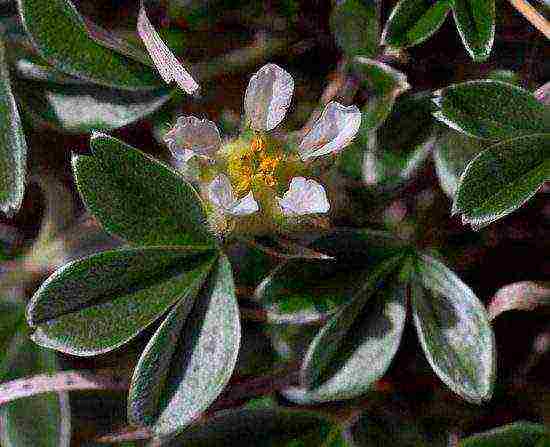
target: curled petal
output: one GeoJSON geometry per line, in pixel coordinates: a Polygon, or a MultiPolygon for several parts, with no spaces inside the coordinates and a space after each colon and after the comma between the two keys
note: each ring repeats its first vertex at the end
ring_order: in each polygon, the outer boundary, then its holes
{"type": "Polygon", "coordinates": [[[349,106],[344,106],[336,102],[329,102],[325,108],[321,116],[314,125],[310,132],[303,139],[299,147],[299,154],[303,161],[310,158],[338,152],[347,146],[352,140],[358,131],[361,123],[361,112],[355,105],[349,106]]]}
{"type": "Polygon", "coordinates": [[[137,27],[138,32],[163,80],[168,84],[175,80],[177,85],[187,93],[192,94],[198,90],[199,86],[189,73],[178,60],[163,41],[149,20],[142,1],[138,18],[137,27]]]}
{"type": "Polygon", "coordinates": [[[274,64],[266,64],[258,72],[253,75],[249,82],[245,95],[244,105],[246,114],[250,121],[252,129],[267,131],[276,127],[283,119],[290,104],[294,87],[294,82],[291,75],[280,67],[274,64]]]}
{"type": "Polygon", "coordinates": [[[323,186],[315,181],[310,179],[308,180],[302,177],[294,177],[291,181],[289,189],[282,197],[277,199],[284,215],[300,215],[322,213],[326,213],[330,208],[326,192],[323,186]]]}
{"type": "Polygon", "coordinates": [[[213,158],[221,143],[220,135],[217,127],[213,122],[205,119],[201,120],[193,116],[178,117],[178,119],[175,126],[165,135],[164,139],[172,153],[179,160],[186,161],[195,155],[203,156],[209,158],[213,158]]]}
{"type": "Polygon", "coordinates": [[[246,196],[240,199],[235,198],[229,178],[225,174],[220,174],[211,182],[208,188],[208,194],[209,200],[226,214],[237,216],[241,216],[254,213],[260,209],[251,192],[246,196]]]}

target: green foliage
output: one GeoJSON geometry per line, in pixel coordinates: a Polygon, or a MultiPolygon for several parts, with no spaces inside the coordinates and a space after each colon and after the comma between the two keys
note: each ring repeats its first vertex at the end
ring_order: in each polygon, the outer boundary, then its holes
{"type": "MultiPolygon", "coordinates": [[[[49,393],[7,403],[0,408],[0,442],[3,447],[25,447],[29,446],[44,447],[70,447],[71,418],[68,393],[49,393]]],[[[36,345],[28,338],[29,332],[25,322],[23,306],[4,303],[0,298],[0,381],[7,381],[38,373],[55,373],[58,368],[55,352],[42,349],[36,345]]]]}
{"type": "Polygon", "coordinates": [[[203,412],[217,398],[230,378],[237,359],[240,342],[240,322],[230,263],[222,255],[206,284],[195,300],[190,296],[174,306],[147,345],[134,372],[129,394],[129,420],[135,424],[151,427],[155,436],[164,437],[180,432],[188,425],[198,420],[203,412]]]}
{"type": "Polygon", "coordinates": [[[27,147],[16,102],[12,92],[8,68],[5,55],[4,43],[0,40],[0,210],[7,215],[12,215],[18,211],[21,205],[25,189],[27,156],[27,147]]]}
{"type": "Polygon", "coordinates": [[[97,133],[92,135],[91,142],[92,155],[78,155],[73,158],[73,164],[77,185],[86,205],[107,231],[132,243],[142,245],[214,245],[214,241],[207,228],[205,214],[201,200],[191,185],[176,171],[114,138],[97,133]]]}
{"type": "Polygon", "coordinates": [[[495,29],[495,0],[454,0],[453,7],[453,14],[457,29],[466,49],[473,60],[479,62],[483,61],[489,57],[493,45],[495,29]]]}
{"type": "Polygon", "coordinates": [[[69,0],[18,0],[19,9],[25,29],[31,38],[34,45],[42,57],[52,65],[61,71],[101,85],[127,90],[138,90],[156,88],[160,86],[158,78],[152,68],[129,58],[120,53],[100,44],[90,36],[84,20],[69,0]]]}
{"type": "Polygon", "coordinates": [[[515,422],[489,431],[477,434],[462,440],[459,445],[461,447],[546,447],[550,441],[550,434],[544,425],[527,422],[515,422]]]}

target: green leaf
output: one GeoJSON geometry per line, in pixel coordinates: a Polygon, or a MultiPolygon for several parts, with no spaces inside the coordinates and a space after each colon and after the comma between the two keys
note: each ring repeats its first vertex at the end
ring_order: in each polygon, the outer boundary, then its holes
{"type": "Polygon", "coordinates": [[[372,384],[385,373],[398,348],[404,328],[406,311],[406,285],[396,279],[396,271],[403,262],[403,257],[399,256],[386,261],[373,273],[366,278],[357,277],[355,281],[361,284],[350,302],[342,307],[326,324],[311,343],[301,368],[301,381],[309,390],[310,397],[318,401],[336,400],[356,397],[368,391],[372,384]]]}
{"type": "Polygon", "coordinates": [[[96,132],[91,139],[92,155],[78,155],[73,158],[73,167],[79,192],[90,211],[108,232],[119,236],[132,243],[143,245],[177,245],[216,244],[206,225],[206,217],[200,198],[194,189],[180,174],[149,156],[114,138],[96,132]]]}
{"type": "Polygon", "coordinates": [[[452,85],[436,92],[434,100],[439,109],[434,116],[453,129],[473,137],[492,140],[499,140],[548,131],[550,130],[550,108],[539,102],[533,94],[521,88],[503,82],[491,80],[478,80],[452,85]]]}
{"type": "Polygon", "coordinates": [[[396,255],[404,249],[403,244],[387,233],[364,230],[338,230],[320,238],[312,243],[309,248],[333,257],[333,260],[296,259],[287,261],[276,268],[260,283],[255,292],[255,298],[266,311],[269,322],[276,323],[302,324],[322,321],[335,312],[340,306],[348,301],[355,288],[357,275],[368,270],[373,270],[383,261],[396,255]]]}
{"type": "Polygon", "coordinates": [[[359,55],[370,57],[375,56],[379,51],[380,19],[379,7],[375,0],[344,0],[336,5],[332,11],[330,18],[330,27],[338,45],[347,57],[359,55]]]}
{"type": "MultiPolygon", "coordinates": [[[[70,445],[71,430],[69,401],[67,393],[50,393],[14,401],[6,404],[0,408],[0,442],[3,447],[66,447],[70,445]]],[[[33,343],[28,337],[28,329],[25,322],[23,306],[11,306],[0,304],[0,381],[7,381],[39,373],[52,373],[58,370],[57,360],[53,351],[43,350],[33,343]]]]}
{"type": "Polygon", "coordinates": [[[161,247],[150,247],[107,251],[72,262],[59,269],[46,280],[32,298],[27,310],[28,324],[35,329],[32,338],[37,344],[75,355],[86,356],[95,355],[113,350],[132,339],[162,316],[173,304],[187,296],[193,290],[201,285],[211,267],[215,252],[194,249],[161,247]]]}
{"type": "Polygon", "coordinates": [[[550,180],[550,133],[519,137],[496,144],[475,157],[468,165],[461,178],[453,205],[453,214],[461,214],[463,223],[470,223],[475,230],[481,228],[505,216],[518,208],[531,198],[545,181],[550,180]]]}
{"type": "Polygon", "coordinates": [[[459,182],[460,178],[468,163],[484,149],[484,141],[470,137],[454,130],[447,128],[440,131],[436,139],[433,152],[433,156],[440,185],[446,194],[451,198],[455,195],[459,182]]]}
{"type": "Polygon", "coordinates": [[[19,210],[24,196],[26,171],[27,147],[17,106],[12,92],[9,74],[9,69],[6,62],[4,46],[2,39],[0,39],[0,210],[10,217],[19,210]]]}
{"type": "Polygon", "coordinates": [[[236,363],[240,344],[240,324],[238,307],[230,264],[225,256],[221,255],[213,272],[192,307],[187,301],[181,301],[173,308],[146,347],[135,369],[129,393],[128,418],[134,424],[151,427],[155,436],[163,438],[176,434],[198,419],[207,408],[220,394],[230,378],[236,363]]]}
{"type": "Polygon", "coordinates": [[[55,67],[64,72],[101,85],[128,90],[139,90],[160,87],[160,81],[153,69],[99,44],[89,36],[88,29],[84,20],[69,0],[18,0],[19,9],[22,22],[34,45],[42,57],[55,67]]]}
{"type": "Polygon", "coordinates": [[[25,94],[21,96],[21,101],[28,106],[24,109],[30,116],[33,124],[37,124],[47,128],[75,134],[89,133],[95,130],[108,131],[122,127],[144,118],[164,105],[172,96],[169,90],[165,89],[143,92],[119,91],[91,85],[68,85],[58,86],[50,84],[37,84],[26,82],[25,87],[25,94]]]}
{"type": "Polygon", "coordinates": [[[477,403],[490,399],[494,382],[496,355],[492,330],[489,323],[488,316],[483,305],[470,289],[451,271],[439,261],[426,255],[422,255],[418,260],[418,275],[412,283],[412,300],[413,320],[424,352],[434,371],[444,383],[456,393],[470,402],[477,403]]]}
{"type": "Polygon", "coordinates": [[[489,57],[493,44],[495,32],[495,0],[454,0],[453,7],[453,16],[460,36],[466,49],[473,60],[479,62],[483,61],[489,57]]]}
{"type": "Polygon", "coordinates": [[[550,440],[550,434],[547,428],[542,424],[538,424],[520,421],[505,425],[498,428],[474,435],[462,440],[459,444],[460,447],[545,447],[550,440]]]}
{"type": "Polygon", "coordinates": [[[363,133],[359,136],[368,142],[363,162],[363,180],[369,185],[376,185],[389,188],[397,186],[411,179],[424,164],[431,150],[434,140],[434,122],[431,112],[431,105],[429,99],[424,95],[404,95],[398,98],[391,114],[375,134],[371,132],[366,135],[363,133]]]}
{"type": "Polygon", "coordinates": [[[453,2],[448,0],[436,0],[435,2],[428,0],[400,0],[398,4],[393,9],[384,29],[382,36],[382,44],[400,48],[413,46],[421,43],[426,40],[440,28],[451,8],[453,2]]]}
{"type": "Polygon", "coordinates": [[[208,419],[205,423],[192,427],[167,445],[167,447],[211,447],[234,446],[291,447],[341,447],[346,445],[339,427],[316,414],[312,412],[297,411],[278,409],[243,409],[223,411],[208,419]]]}

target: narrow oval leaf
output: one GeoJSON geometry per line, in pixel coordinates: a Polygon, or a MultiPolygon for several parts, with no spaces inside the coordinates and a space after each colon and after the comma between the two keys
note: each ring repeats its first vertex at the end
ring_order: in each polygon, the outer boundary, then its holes
{"type": "Polygon", "coordinates": [[[453,214],[461,214],[463,223],[470,223],[475,230],[481,228],[505,216],[520,207],[533,196],[544,182],[550,179],[550,133],[531,135],[508,140],[495,145],[486,150],[473,159],[468,165],[461,178],[453,205],[453,214]]]}
{"type": "MultiPolygon", "coordinates": [[[[398,348],[404,328],[406,311],[406,285],[397,280],[395,273],[404,259],[400,256],[385,262],[371,275],[364,279],[365,283],[360,286],[350,302],[342,307],[326,324],[312,342],[305,357],[301,370],[302,383],[309,389],[310,398],[319,401],[337,400],[356,397],[368,391],[372,384],[385,373],[398,348]]],[[[358,277],[355,282],[361,281],[358,277]]]]}
{"type": "Polygon", "coordinates": [[[193,188],[180,174],[149,156],[114,138],[96,132],[91,138],[92,155],[78,155],[73,158],[73,167],[79,192],[90,211],[108,232],[119,236],[132,243],[147,245],[176,245],[217,244],[206,226],[206,216],[199,196],[193,188]]]}
{"type": "Polygon", "coordinates": [[[412,302],[413,320],[424,352],[434,371],[444,383],[456,393],[468,401],[479,404],[483,401],[490,399],[494,382],[496,358],[494,338],[487,314],[482,304],[467,285],[462,282],[455,274],[439,261],[423,254],[418,261],[418,275],[412,283],[412,302]]]}
{"type": "Polygon", "coordinates": [[[126,57],[119,53],[99,44],[89,36],[86,24],[70,0],[18,0],[19,10],[23,24],[34,45],[42,57],[55,67],[64,72],[98,84],[121,89],[136,90],[155,88],[160,87],[160,82],[152,68],[126,57]]]}
{"type": "Polygon", "coordinates": [[[330,27],[337,43],[347,57],[362,55],[368,57],[375,57],[379,49],[380,25],[380,8],[375,0],[370,0],[364,1],[360,0],[345,0],[336,4],[330,16],[330,27]]]}
{"type": "Polygon", "coordinates": [[[152,428],[154,435],[161,438],[172,436],[197,420],[222,391],[231,376],[236,363],[240,344],[240,318],[230,264],[225,256],[221,255],[210,277],[191,308],[187,302],[182,301],[175,306],[161,325],[145,349],[135,369],[129,393],[128,416],[132,423],[152,428]]]}
{"type": "Polygon", "coordinates": [[[467,51],[474,61],[479,62],[483,61],[489,57],[493,44],[495,32],[495,0],[454,0],[453,9],[453,16],[460,36],[467,51]]]}
{"type": "Polygon", "coordinates": [[[476,139],[463,134],[452,129],[441,129],[437,136],[434,144],[433,157],[440,185],[446,194],[451,198],[453,198],[457,190],[460,178],[468,163],[483,150],[485,145],[482,140],[476,139]]]}
{"type": "Polygon", "coordinates": [[[354,231],[338,230],[313,242],[308,248],[332,257],[332,259],[295,259],[287,261],[276,268],[259,284],[255,292],[255,298],[267,313],[268,321],[274,323],[303,324],[323,321],[343,304],[348,302],[356,287],[356,280],[358,273],[363,273],[367,270],[373,271],[381,262],[398,254],[404,245],[386,233],[371,231],[354,231]]]}
{"type": "Polygon", "coordinates": [[[165,89],[143,92],[118,91],[89,85],[71,85],[57,86],[49,84],[45,85],[36,85],[25,83],[25,94],[21,96],[21,101],[28,106],[24,110],[30,115],[34,124],[66,133],[77,134],[89,133],[95,130],[108,131],[123,127],[143,118],[159,109],[172,97],[171,93],[165,89]]]}
{"type": "Polygon", "coordinates": [[[10,217],[19,210],[24,196],[26,175],[27,146],[16,102],[11,89],[9,74],[9,69],[6,63],[4,45],[0,39],[0,210],[10,217]]]}
{"type": "Polygon", "coordinates": [[[427,39],[438,30],[445,20],[451,8],[452,2],[447,0],[438,0],[434,2],[429,0],[401,0],[393,9],[382,34],[382,44],[400,48],[413,46],[419,44],[427,39]]]}
{"type": "Polygon", "coordinates": [[[544,105],[531,93],[519,87],[499,81],[491,80],[478,80],[452,85],[436,92],[434,102],[439,110],[434,113],[435,117],[453,129],[473,137],[494,140],[499,140],[550,131],[550,107],[544,105]]]}
{"type": "Polygon", "coordinates": [[[223,411],[210,418],[204,423],[191,428],[169,443],[168,447],[182,447],[247,446],[286,447],[298,446],[303,447],[316,447],[323,446],[332,447],[346,445],[339,427],[313,412],[296,411],[280,409],[240,409],[223,411]]]}
{"type": "Polygon", "coordinates": [[[521,421],[509,424],[484,432],[469,437],[460,441],[459,447],[545,447],[550,441],[550,433],[546,427],[542,424],[538,424],[521,421]]]}
{"type": "Polygon", "coordinates": [[[495,318],[502,313],[511,310],[523,310],[527,311],[536,309],[537,307],[550,305],[550,282],[522,281],[510,284],[499,289],[493,297],[488,307],[488,312],[491,320],[495,318]]]}
{"type": "Polygon", "coordinates": [[[158,247],[107,251],[69,263],[50,276],[34,295],[27,308],[28,323],[34,330],[32,337],[37,344],[75,355],[86,356],[95,355],[113,350],[127,342],[153,323],[171,306],[203,282],[212,264],[214,252],[194,249],[158,247]]]}

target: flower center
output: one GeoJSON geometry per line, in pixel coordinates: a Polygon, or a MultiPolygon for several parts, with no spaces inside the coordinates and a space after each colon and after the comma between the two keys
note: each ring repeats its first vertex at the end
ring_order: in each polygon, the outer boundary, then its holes
{"type": "Polygon", "coordinates": [[[255,134],[249,146],[243,150],[236,153],[232,153],[228,169],[236,192],[240,195],[250,190],[253,184],[262,184],[269,187],[276,186],[278,181],[277,174],[277,170],[281,162],[284,158],[283,154],[278,149],[268,148],[263,137],[255,134]]]}

